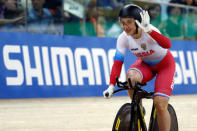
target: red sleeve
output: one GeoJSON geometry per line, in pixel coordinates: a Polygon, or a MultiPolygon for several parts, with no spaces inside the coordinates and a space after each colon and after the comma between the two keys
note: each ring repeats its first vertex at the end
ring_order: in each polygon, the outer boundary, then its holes
{"type": "Polygon", "coordinates": [[[116,60],[115,60],[113,65],[112,68],[110,78],[110,84],[116,85],[116,77],[119,77],[120,75],[123,63],[122,61],[116,60]]]}
{"type": "Polygon", "coordinates": [[[153,32],[149,33],[152,38],[159,43],[160,46],[164,48],[170,48],[171,46],[171,42],[169,38],[153,30],[151,31],[153,32]]]}

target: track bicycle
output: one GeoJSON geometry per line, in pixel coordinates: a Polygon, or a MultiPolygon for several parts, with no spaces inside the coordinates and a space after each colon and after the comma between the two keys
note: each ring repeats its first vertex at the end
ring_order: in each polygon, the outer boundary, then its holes
{"type": "MultiPolygon", "coordinates": [[[[142,105],[142,99],[144,98],[149,99],[153,99],[153,92],[147,92],[147,91],[142,89],[141,87],[146,85],[146,83],[144,84],[138,83],[133,87],[129,78],[128,81],[129,82],[121,82],[116,78],[118,89],[113,92],[113,94],[114,94],[120,91],[127,90],[133,90],[133,98],[131,102],[132,103],[126,103],[123,105],[121,107],[118,112],[116,116],[113,124],[112,131],[147,131],[147,128],[146,123],[144,117],[145,113],[145,109],[142,105]]],[[[158,127],[156,109],[153,103],[149,124],[148,131],[159,131],[158,127]]],[[[178,131],[178,123],[176,113],[172,105],[170,104],[168,104],[168,110],[171,118],[171,122],[170,131],[178,131]]]]}

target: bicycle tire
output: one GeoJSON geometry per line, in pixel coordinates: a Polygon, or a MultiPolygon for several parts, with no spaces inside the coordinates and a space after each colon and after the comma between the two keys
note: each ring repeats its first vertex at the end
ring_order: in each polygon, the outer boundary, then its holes
{"type": "MultiPolygon", "coordinates": [[[[129,131],[130,126],[131,110],[131,104],[129,103],[125,103],[127,104],[122,105],[118,112],[116,116],[113,124],[112,131],[129,131]]],[[[134,119],[133,127],[132,131],[136,131],[139,129],[135,126],[137,126],[137,116],[135,120],[134,119]]]]}
{"type": "MultiPolygon", "coordinates": [[[[170,131],[178,131],[178,122],[177,118],[176,113],[172,105],[170,104],[168,104],[168,110],[170,115],[171,121],[170,131]]],[[[156,114],[155,122],[153,130],[155,131],[159,131],[157,120],[157,116],[156,114]]]]}
{"type": "Polygon", "coordinates": [[[170,114],[171,120],[171,124],[170,131],[178,131],[178,122],[176,113],[172,105],[170,104],[168,104],[168,110],[170,114]]]}

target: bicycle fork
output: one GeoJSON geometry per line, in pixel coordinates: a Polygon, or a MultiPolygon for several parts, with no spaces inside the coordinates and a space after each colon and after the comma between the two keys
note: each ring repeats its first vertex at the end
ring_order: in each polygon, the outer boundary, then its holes
{"type": "Polygon", "coordinates": [[[144,117],[143,109],[141,105],[136,103],[133,103],[131,106],[131,115],[130,122],[130,126],[129,130],[132,131],[141,131],[142,128],[142,131],[147,131],[147,129],[144,117]]]}
{"type": "MultiPolygon", "coordinates": [[[[140,106],[141,100],[139,100],[136,94],[137,93],[136,90],[134,90],[133,95],[133,97],[131,105],[131,115],[130,122],[130,126],[129,130],[132,131],[141,131],[142,128],[142,131],[147,131],[146,123],[145,122],[143,110],[141,104],[140,106]]],[[[130,83],[131,85],[131,82],[130,83]]]]}

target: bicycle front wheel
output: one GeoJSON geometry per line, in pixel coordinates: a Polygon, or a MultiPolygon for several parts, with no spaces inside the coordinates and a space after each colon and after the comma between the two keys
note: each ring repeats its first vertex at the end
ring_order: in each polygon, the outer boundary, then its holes
{"type": "Polygon", "coordinates": [[[130,126],[131,122],[130,123],[131,117],[135,117],[133,122],[132,125],[133,129],[132,127],[132,131],[138,131],[139,125],[140,124],[138,120],[137,121],[137,117],[136,115],[134,116],[130,116],[132,115],[131,112],[131,104],[129,103],[127,103],[123,105],[119,110],[115,118],[113,125],[112,131],[128,131],[130,130],[130,126]]]}

